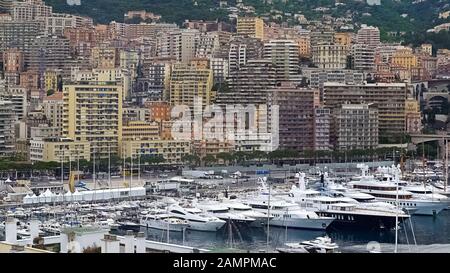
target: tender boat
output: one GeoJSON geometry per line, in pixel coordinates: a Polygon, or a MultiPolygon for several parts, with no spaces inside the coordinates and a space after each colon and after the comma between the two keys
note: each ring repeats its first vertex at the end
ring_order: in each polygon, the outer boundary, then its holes
{"type": "Polygon", "coordinates": [[[281,253],[336,253],[338,248],[339,248],[337,244],[332,242],[328,236],[323,237],[317,237],[316,239],[308,241],[304,241],[300,243],[286,243],[284,248],[277,248],[277,251],[281,253]]]}

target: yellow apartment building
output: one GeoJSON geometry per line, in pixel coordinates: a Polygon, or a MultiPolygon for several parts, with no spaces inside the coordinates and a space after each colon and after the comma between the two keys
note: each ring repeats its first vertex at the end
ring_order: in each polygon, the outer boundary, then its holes
{"type": "Polygon", "coordinates": [[[96,158],[107,158],[109,153],[114,154],[118,154],[122,136],[122,86],[106,82],[78,82],[65,85],[63,91],[63,135],[74,140],[76,142],[90,142],[91,156],[96,153],[96,158]]]}
{"type": "Polygon", "coordinates": [[[240,35],[252,37],[262,40],[264,37],[264,23],[262,19],[261,18],[253,17],[238,17],[237,22],[237,34],[240,35]]]}

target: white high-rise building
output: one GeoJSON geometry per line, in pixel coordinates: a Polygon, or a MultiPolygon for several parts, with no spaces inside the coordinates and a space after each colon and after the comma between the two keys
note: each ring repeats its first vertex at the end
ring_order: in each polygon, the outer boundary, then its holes
{"type": "Polygon", "coordinates": [[[249,60],[261,59],[263,54],[263,46],[262,42],[257,39],[253,38],[245,37],[235,37],[230,43],[228,49],[227,47],[228,53],[229,73],[238,70],[242,67],[246,65],[249,60]]]}
{"type": "Polygon", "coordinates": [[[184,29],[182,30],[177,30],[166,33],[161,33],[158,38],[157,45],[157,56],[164,58],[172,58],[179,62],[188,63],[196,57],[196,42],[197,38],[200,34],[199,30],[193,29],[184,29]]]}
{"type": "Polygon", "coordinates": [[[380,45],[380,32],[378,28],[379,27],[368,26],[363,24],[360,30],[358,30],[356,40],[358,44],[364,44],[368,45],[372,47],[375,47],[380,45]]]}
{"type": "Polygon", "coordinates": [[[213,78],[214,83],[221,83],[225,81],[228,76],[229,68],[228,60],[223,58],[211,58],[210,61],[210,67],[213,72],[213,78]]]}
{"type": "Polygon", "coordinates": [[[356,70],[369,71],[373,70],[375,66],[375,48],[365,44],[354,44],[351,49],[352,64],[352,68],[356,70]]]}
{"type": "Polygon", "coordinates": [[[208,59],[216,55],[216,54],[220,47],[219,38],[219,33],[217,32],[208,32],[204,33],[199,33],[196,38],[195,43],[195,56],[198,58],[208,58],[208,59]]]}
{"type": "Polygon", "coordinates": [[[12,17],[14,21],[31,21],[35,20],[39,18],[50,16],[52,13],[52,7],[45,5],[44,1],[40,0],[27,0],[25,1],[16,1],[12,3],[11,11],[12,17]]]}
{"type": "Polygon", "coordinates": [[[10,101],[4,100],[0,100],[0,157],[10,157],[14,155],[15,149],[15,122],[16,120],[14,112],[13,105],[10,101]]]}

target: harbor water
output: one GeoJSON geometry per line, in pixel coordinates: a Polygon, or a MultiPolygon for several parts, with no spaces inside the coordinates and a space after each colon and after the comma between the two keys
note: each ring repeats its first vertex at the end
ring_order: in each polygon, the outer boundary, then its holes
{"type": "MultiPolygon", "coordinates": [[[[229,251],[233,249],[237,251],[252,252],[256,252],[267,249],[267,235],[266,228],[248,228],[231,225],[232,229],[228,225],[216,233],[212,232],[185,231],[184,235],[180,232],[169,232],[169,243],[183,244],[194,247],[205,248],[215,251],[229,251]]],[[[375,245],[394,244],[395,240],[395,230],[383,231],[351,230],[340,230],[318,231],[294,229],[288,229],[280,227],[269,227],[269,249],[273,250],[287,242],[291,243],[314,239],[319,236],[327,235],[340,246],[342,252],[353,252],[353,246],[362,246],[366,245],[368,249],[375,245]]],[[[410,221],[401,224],[398,233],[398,244],[411,246],[418,245],[447,244],[450,253],[450,210],[445,210],[435,217],[425,216],[412,216],[410,221]]],[[[142,228],[141,231],[145,232],[149,240],[167,242],[167,231],[142,228]]],[[[367,251],[362,248],[357,251],[367,251]]]]}
{"type": "MultiPolygon", "coordinates": [[[[267,250],[267,227],[253,228],[227,223],[219,232],[204,232],[187,230],[183,233],[179,232],[170,232],[168,237],[167,231],[163,230],[147,229],[141,226],[141,230],[145,233],[148,240],[166,242],[200,248],[205,248],[217,252],[239,251],[244,252],[258,252],[267,250]]],[[[275,227],[269,226],[269,250],[274,251],[277,247],[281,247],[286,243],[292,243],[315,239],[316,237],[327,235],[340,246],[341,252],[366,252],[370,249],[377,248],[383,252],[392,252],[395,236],[395,230],[376,231],[360,230],[335,230],[319,231],[295,229],[288,229],[281,227],[275,227]]],[[[439,245],[437,252],[450,252],[450,210],[444,210],[435,217],[427,216],[412,216],[411,221],[407,221],[401,224],[398,233],[398,243],[403,246],[399,250],[414,252],[422,246],[439,245]],[[414,248],[417,244],[418,248],[414,248]]],[[[126,230],[117,230],[113,233],[124,234],[126,230]]],[[[4,234],[0,233],[0,241],[4,239],[4,234]]]]}

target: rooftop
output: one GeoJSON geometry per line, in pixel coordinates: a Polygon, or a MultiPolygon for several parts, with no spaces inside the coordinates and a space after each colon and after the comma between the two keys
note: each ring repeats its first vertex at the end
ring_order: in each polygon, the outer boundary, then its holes
{"type": "Polygon", "coordinates": [[[48,101],[59,100],[57,101],[61,100],[62,102],[63,98],[63,93],[61,92],[55,92],[55,93],[51,95],[44,98],[44,101],[48,101]]]}
{"type": "Polygon", "coordinates": [[[54,253],[49,251],[35,248],[31,247],[24,246],[16,246],[16,245],[4,242],[0,242],[0,253],[54,253]]]}
{"type": "Polygon", "coordinates": [[[404,83],[371,83],[353,84],[348,83],[330,82],[326,82],[322,84],[324,87],[329,86],[348,86],[346,87],[353,86],[365,86],[374,87],[378,86],[383,87],[406,87],[406,84],[404,83]]]}

